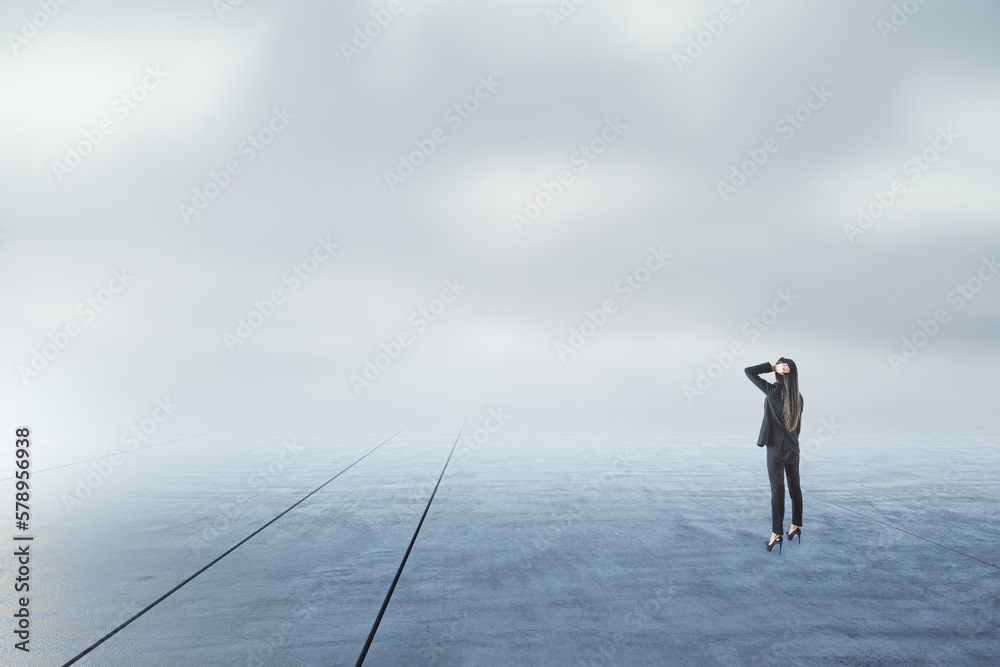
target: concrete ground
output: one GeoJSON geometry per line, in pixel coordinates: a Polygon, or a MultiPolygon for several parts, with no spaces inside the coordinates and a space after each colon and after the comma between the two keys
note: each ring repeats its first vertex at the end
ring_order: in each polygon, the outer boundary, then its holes
{"type": "MultiPolygon", "coordinates": [[[[917,664],[996,665],[1000,644],[1000,439],[842,434],[803,456],[804,540],[767,554],[770,506],[763,454],[750,436],[643,433],[588,435],[503,428],[482,446],[458,445],[367,655],[366,665],[878,665],[917,664]]],[[[296,437],[293,447],[283,447],[281,435],[206,433],[134,452],[70,511],[64,494],[77,493],[94,463],[66,464],[113,450],[109,440],[35,450],[31,654],[13,650],[8,628],[0,656],[3,665],[57,665],[65,663],[378,445],[402,425],[386,425],[382,430],[296,437]]],[[[364,644],[458,432],[458,424],[443,427],[413,424],[80,659],[80,665],[354,665],[364,644]]],[[[8,627],[13,608],[11,593],[2,598],[8,627]]],[[[14,574],[11,556],[3,560],[5,581],[14,574]]]]}

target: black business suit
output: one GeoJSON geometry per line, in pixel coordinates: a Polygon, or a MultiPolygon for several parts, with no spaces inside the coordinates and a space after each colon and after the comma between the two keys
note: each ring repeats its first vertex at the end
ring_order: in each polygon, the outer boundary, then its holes
{"type": "Polygon", "coordinates": [[[758,446],[767,447],[767,466],[771,489],[772,533],[783,534],[784,501],[784,477],[788,478],[789,492],[792,502],[792,524],[802,526],[802,497],[799,478],[799,434],[801,427],[801,415],[794,431],[790,432],[785,429],[783,419],[783,386],[777,383],[770,383],[759,376],[763,373],[773,372],[772,364],[767,362],[745,368],[746,375],[755,385],[765,393],[765,411],[757,442],[758,446]]]}

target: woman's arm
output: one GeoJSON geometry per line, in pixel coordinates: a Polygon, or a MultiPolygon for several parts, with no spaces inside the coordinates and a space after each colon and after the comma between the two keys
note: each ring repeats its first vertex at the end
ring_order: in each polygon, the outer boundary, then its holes
{"type": "Polygon", "coordinates": [[[777,384],[768,382],[759,376],[761,374],[775,371],[775,367],[768,361],[763,363],[745,368],[745,373],[750,380],[762,391],[769,396],[777,390],[777,384]]]}

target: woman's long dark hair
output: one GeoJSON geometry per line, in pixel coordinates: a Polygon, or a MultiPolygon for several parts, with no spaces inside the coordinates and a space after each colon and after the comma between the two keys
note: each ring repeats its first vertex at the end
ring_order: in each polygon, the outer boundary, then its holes
{"type": "Polygon", "coordinates": [[[797,369],[795,362],[788,358],[780,357],[777,364],[786,363],[789,367],[789,372],[785,374],[776,374],[776,380],[783,389],[783,420],[786,431],[792,432],[798,426],[802,410],[802,398],[799,388],[797,369]]]}

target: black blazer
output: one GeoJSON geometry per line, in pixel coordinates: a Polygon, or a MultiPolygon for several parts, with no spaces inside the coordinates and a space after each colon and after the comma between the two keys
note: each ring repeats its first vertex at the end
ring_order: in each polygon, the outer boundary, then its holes
{"type": "Polygon", "coordinates": [[[760,364],[745,368],[745,374],[755,385],[765,393],[765,410],[762,424],[757,441],[758,446],[781,447],[786,433],[795,444],[795,449],[798,450],[798,440],[801,427],[801,415],[797,426],[793,432],[786,431],[783,420],[783,387],[779,384],[769,382],[758,376],[762,373],[773,372],[772,366],[768,361],[760,364]]]}

